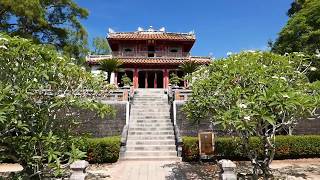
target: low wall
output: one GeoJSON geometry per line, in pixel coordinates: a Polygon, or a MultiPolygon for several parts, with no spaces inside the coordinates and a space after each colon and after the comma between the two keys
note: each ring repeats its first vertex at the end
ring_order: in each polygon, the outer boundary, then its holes
{"type": "MultiPolygon", "coordinates": [[[[304,119],[299,121],[297,126],[294,128],[293,133],[293,134],[298,135],[315,135],[320,134],[320,117],[319,115],[312,118],[310,118],[304,119]]],[[[319,109],[315,112],[318,114],[320,114],[320,109],[319,109]]]]}
{"type": "MultiPolygon", "coordinates": [[[[176,123],[178,126],[180,131],[180,135],[183,136],[197,136],[199,131],[212,131],[211,124],[209,121],[203,121],[199,124],[193,124],[191,121],[187,120],[186,115],[182,110],[182,108],[185,103],[184,101],[175,101],[176,107],[176,123]]],[[[172,106],[171,111],[172,109],[171,114],[173,118],[173,107],[172,106]]]]}
{"type": "Polygon", "coordinates": [[[92,135],[94,137],[116,136],[121,135],[122,130],[124,126],[126,123],[126,107],[127,101],[122,101],[116,102],[108,102],[106,103],[110,105],[115,109],[116,113],[117,114],[113,117],[111,116],[107,116],[103,118],[99,117],[98,114],[92,111],[88,110],[82,110],[76,113],[79,113],[79,117],[80,123],[78,127],[77,127],[75,131],[80,134],[84,134],[84,133],[92,135]]]}
{"type": "MultiPolygon", "coordinates": [[[[217,127],[212,126],[209,120],[205,121],[202,120],[201,124],[197,125],[198,124],[193,124],[186,118],[186,114],[182,111],[183,106],[185,103],[185,101],[175,101],[176,107],[176,122],[180,130],[180,134],[183,136],[197,136],[198,132],[201,131],[210,131],[212,130],[216,135],[221,136],[225,136],[230,135],[232,134],[225,131],[222,131],[217,127]]],[[[320,133],[320,117],[313,117],[315,118],[310,118],[302,120],[301,119],[295,128],[294,127],[293,134],[296,135],[319,135],[320,133]]],[[[172,110],[172,119],[174,119],[173,116],[173,107],[172,110]]],[[[320,114],[320,110],[318,110],[317,114],[320,114]]]]}

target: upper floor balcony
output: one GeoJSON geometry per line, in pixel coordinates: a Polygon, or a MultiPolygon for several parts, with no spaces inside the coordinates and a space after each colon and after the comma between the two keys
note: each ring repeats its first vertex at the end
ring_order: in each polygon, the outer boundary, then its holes
{"type": "Polygon", "coordinates": [[[188,52],[176,52],[158,51],[113,51],[112,54],[113,57],[190,57],[190,53],[188,52]]]}

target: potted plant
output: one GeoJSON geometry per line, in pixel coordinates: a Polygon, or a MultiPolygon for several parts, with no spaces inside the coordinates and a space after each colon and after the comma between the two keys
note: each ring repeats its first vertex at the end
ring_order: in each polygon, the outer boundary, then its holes
{"type": "Polygon", "coordinates": [[[171,73],[170,76],[170,83],[172,84],[172,88],[176,88],[175,89],[179,88],[178,84],[180,83],[181,78],[178,77],[175,73],[171,73]]]}
{"type": "Polygon", "coordinates": [[[124,86],[122,87],[126,88],[130,88],[131,84],[132,86],[132,82],[131,79],[126,75],[128,74],[124,74],[121,79],[121,81],[124,86]]]}

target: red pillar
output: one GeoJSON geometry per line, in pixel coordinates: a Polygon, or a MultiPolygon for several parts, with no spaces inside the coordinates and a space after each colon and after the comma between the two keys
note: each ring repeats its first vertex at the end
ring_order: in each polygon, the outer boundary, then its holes
{"type": "Polygon", "coordinates": [[[148,88],[148,71],[145,71],[145,88],[148,88]]]}
{"type": "Polygon", "coordinates": [[[138,71],[136,67],[134,70],[134,74],[133,72],[134,75],[133,80],[133,84],[135,89],[138,88],[138,84],[139,86],[138,81],[138,71]]]}
{"type": "Polygon", "coordinates": [[[154,88],[157,88],[157,74],[158,73],[154,72],[155,76],[154,74],[154,88]]]}
{"type": "Polygon", "coordinates": [[[168,76],[168,69],[164,69],[163,80],[164,88],[168,88],[169,81],[168,76]]]}

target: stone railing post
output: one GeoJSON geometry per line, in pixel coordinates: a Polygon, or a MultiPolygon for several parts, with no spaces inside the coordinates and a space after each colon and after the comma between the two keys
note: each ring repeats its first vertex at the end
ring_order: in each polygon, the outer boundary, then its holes
{"type": "Polygon", "coordinates": [[[71,174],[72,173],[70,177],[70,180],[85,180],[85,178],[87,175],[85,171],[85,170],[89,165],[89,163],[87,161],[83,160],[79,160],[74,162],[70,165],[70,169],[72,170],[71,174]]]}
{"type": "Polygon", "coordinates": [[[218,162],[221,168],[221,170],[219,174],[220,175],[220,179],[223,180],[237,180],[237,175],[235,173],[236,164],[234,163],[230,160],[223,159],[218,162]]]}

